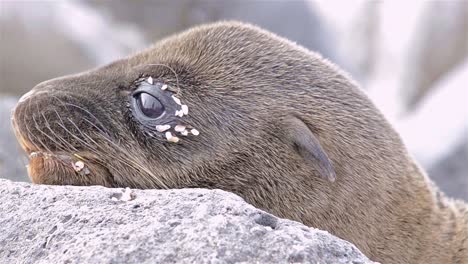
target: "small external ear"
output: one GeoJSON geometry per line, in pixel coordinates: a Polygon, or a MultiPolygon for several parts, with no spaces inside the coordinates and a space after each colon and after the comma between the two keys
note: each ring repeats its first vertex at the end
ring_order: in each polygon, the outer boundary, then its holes
{"type": "Polygon", "coordinates": [[[336,175],[330,160],[321,146],[320,143],[313,133],[305,123],[296,117],[290,117],[284,120],[284,131],[285,139],[296,146],[299,153],[309,165],[317,169],[322,177],[332,182],[336,180],[336,175]]]}

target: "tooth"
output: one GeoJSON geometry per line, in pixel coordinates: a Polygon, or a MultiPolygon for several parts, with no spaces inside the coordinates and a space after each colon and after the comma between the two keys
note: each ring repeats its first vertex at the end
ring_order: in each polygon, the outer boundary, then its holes
{"type": "Polygon", "coordinates": [[[184,130],[180,132],[181,135],[186,136],[188,135],[188,130],[184,130]]]}
{"type": "Polygon", "coordinates": [[[166,90],[168,87],[168,85],[164,84],[161,88],[161,90],[166,90]]]}

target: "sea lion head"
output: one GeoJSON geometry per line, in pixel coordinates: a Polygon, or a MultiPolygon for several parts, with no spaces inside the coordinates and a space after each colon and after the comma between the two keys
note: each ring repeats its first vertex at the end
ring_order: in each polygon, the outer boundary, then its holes
{"type": "MultiPolygon", "coordinates": [[[[266,145],[286,144],[314,167],[316,175],[334,181],[335,175],[331,162],[312,131],[301,118],[301,101],[294,98],[297,82],[289,71],[301,71],[301,61],[294,55],[300,51],[289,48],[287,42],[254,27],[237,23],[223,23],[198,28],[160,42],[143,52],[91,71],[46,81],[38,85],[21,98],[14,113],[13,123],[20,143],[31,157],[30,174],[34,183],[119,186],[129,186],[137,188],[169,188],[184,185],[220,187],[227,183],[222,175],[226,168],[235,171],[241,168],[248,169],[253,173],[260,164],[252,168],[258,157],[279,156],[292,150],[281,146],[274,150],[266,145]],[[211,175],[212,181],[206,180],[205,175],[211,175]]],[[[252,179],[237,177],[236,181],[248,183],[252,179]]]]}
{"type": "Polygon", "coordinates": [[[139,53],[90,71],[43,82],[22,98],[14,111],[13,124],[19,141],[30,157],[29,174],[35,184],[103,185],[113,187],[154,188],[182,188],[187,187],[218,188],[239,194],[249,202],[276,214],[333,232],[353,241],[365,252],[370,252],[368,243],[379,244],[368,237],[382,235],[373,225],[382,217],[392,218],[395,213],[387,210],[399,201],[392,192],[399,192],[399,177],[410,168],[406,152],[398,136],[369,100],[343,72],[317,54],[256,27],[236,22],[224,22],[198,27],[168,38],[139,53]]]}

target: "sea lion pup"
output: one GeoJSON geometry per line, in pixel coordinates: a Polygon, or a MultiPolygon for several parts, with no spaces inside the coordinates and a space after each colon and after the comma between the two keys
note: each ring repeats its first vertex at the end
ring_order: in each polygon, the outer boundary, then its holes
{"type": "Polygon", "coordinates": [[[316,54],[280,37],[253,26],[235,22],[224,22],[197,27],[159,42],[142,52],[90,71],[41,83],[21,99],[14,113],[13,123],[20,143],[30,156],[29,172],[33,182],[43,184],[102,185],[112,187],[153,188],[218,188],[236,193],[252,204],[278,216],[299,221],[307,225],[325,230],[351,242],[372,259],[384,263],[468,263],[468,211],[462,202],[450,201],[437,191],[408,154],[398,135],[372,103],[342,71],[316,54]]]}

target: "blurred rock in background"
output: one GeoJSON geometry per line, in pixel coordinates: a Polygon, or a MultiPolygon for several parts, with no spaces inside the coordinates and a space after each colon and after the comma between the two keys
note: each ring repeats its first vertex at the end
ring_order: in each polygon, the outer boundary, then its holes
{"type": "Polygon", "coordinates": [[[468,54],[468,2],[446,1],[433,1],[432,3],[423,7],[423,13],[421,19],[417,21],[416,30],[411,37],[411,41],[407,54],[407,58],[408,70],[404,72],[403,80],[404,84],[402,91],[406,109],[411,110],[416,108],[437,81],[441,79],[458,65],[464,61],[468,54]]]}
{"type": "Polygon", "coordinates": [[[401,134],[411,153],[445,192],[452,196],[468,200],[468,79],[468,1],[388,1],[384,2],[359,0],[339,1],[280,1],[249,0],[107,1],[88,0],[78,1],[4,1],[0,1],[0,99],[0,145],[0,176],[17,180],[25,180],[25,158],[19,154],[9,123],[8,117],[15,100],[8,96],[20,96],[41,81],[101,65],[148,46],[154,41],[197,24],[221,20],[234,19],[254,23],[320,53],[347,71],[358,81],[401,134]]]}
{"type": "Polygon", "coordinates": [[[11,110],[16,105],[17,99],[16,97],[0,97],[0,168],[0,178],[8,178],[14,181],[29,181],[26,171],[27,158],[22,152],[17,142],[12,128],[10,124],[10,118],[11,110]]]}
{"type": "Polygon", "coordinates": [[[430,177],[444,190],[450,190],[450,194],[468,200],[468,151],[466,151],[468,147],[468,58],[435,82],[415,109],[404,116],[396,122],[396,127],[403,138],[409,150],[428,171],[430,177]]]}

